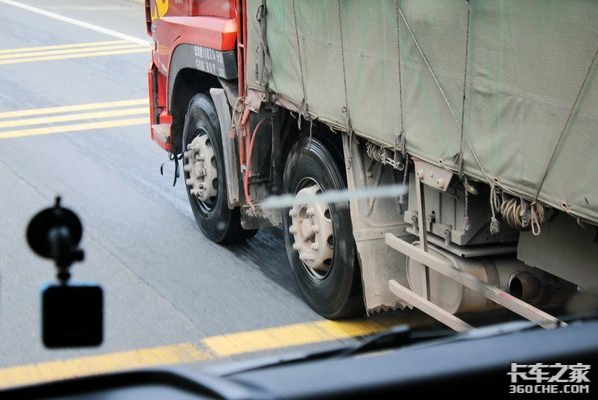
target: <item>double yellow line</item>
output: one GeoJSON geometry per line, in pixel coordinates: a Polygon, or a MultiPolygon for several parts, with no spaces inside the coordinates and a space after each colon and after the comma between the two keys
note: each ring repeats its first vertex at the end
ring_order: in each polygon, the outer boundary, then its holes
{"type": "Polygon", "coordinates": [[[0,50],[0,65],[35,62],[53,60],[81,58],[125,54],[129,54],[149,52],[149,48],[136,43],[124,40],[116,40],[114,41],[106,41],[47,46],[23,48],[0,50]]]}
{"type": "Polygon", "coordinates": [[[4,139],[20,137],[89,130],[125,126],[148,124],[148,99],[136,99],[132,100],[117,101],[35,109],[12,111],[0,113],[0,139],[4,139]]]}

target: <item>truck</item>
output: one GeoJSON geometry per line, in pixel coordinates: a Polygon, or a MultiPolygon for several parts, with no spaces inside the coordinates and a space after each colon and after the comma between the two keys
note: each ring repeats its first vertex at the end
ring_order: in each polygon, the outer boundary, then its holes
{"type": "Polygon", "coordinates": [[[307,304],[319,314],[330,319],[415,307],[457,331],[473,328],[461,315],[504,308],[548,328],[564,323],[551,310],[577,311],[597,307],[598,279],[598,34],[598,1],[439,0],[145,0],[145,17],[153,48],[148,77],[152,139],[179,165],[194,216],[205,237],[219,244],[249,239],[262,227],[282,226],[289,264],[307,304]]]}

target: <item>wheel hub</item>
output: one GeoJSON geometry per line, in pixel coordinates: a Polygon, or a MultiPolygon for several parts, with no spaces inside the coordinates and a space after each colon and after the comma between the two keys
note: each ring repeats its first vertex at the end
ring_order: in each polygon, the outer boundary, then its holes
{"type": "Polygon", "coordinates": [[[213,146],[207,135],[202,135],[194,138],[191,143],[187,146],[187,151],[184,152],[184,165],[183,169],[189,173],[189,177],[185,180],[190,189],[190,193],[202,202],[211,203],[217,195],[217,182],[218,174],[213,146]]]}
{"type": "MultiPolygon", "coordinates": [[[[320,279],[325,277],[329,272],[331,267],[333,255],[333,243],[334,243],[332,222],[330,216],[329,205],[322,203],[307,205],[295,205],[289,212],[292,222],[289,231],[294,237],[293,249],[298,252],[300,259],[313,275],[320,279]]],[[[300,190],[296,195],[314,195],[321,192],[319,185],[315,184],[300,190]]]]}

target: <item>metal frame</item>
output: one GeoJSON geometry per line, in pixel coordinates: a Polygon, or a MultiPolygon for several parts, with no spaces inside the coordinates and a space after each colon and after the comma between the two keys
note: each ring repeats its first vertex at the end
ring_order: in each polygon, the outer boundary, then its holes
{"type": "MultiPolygon", "coordinates": [[[[449,262],[427,252],[391,234],[386,234],[385,239],[388,245],[403,254],[416,260],[434,270],[460,283],[470,289],[480,293],[492,301],[504,307],[545,328],[551,328],[567,325],[553,316],[513,296],[508,293],[488,284],[469,274],[461,272],[454,268],[449,262]]],[[[445,311],[444,311],[444,314],[453,315],[445,311]]],[[[428,312],[426,309],[422,308],[423,312],[428,312]]],[[[413,305],[419,308],[418,304],[413,305]]],[[[442,319],[441,322],[445,323],[442,319]]]]}

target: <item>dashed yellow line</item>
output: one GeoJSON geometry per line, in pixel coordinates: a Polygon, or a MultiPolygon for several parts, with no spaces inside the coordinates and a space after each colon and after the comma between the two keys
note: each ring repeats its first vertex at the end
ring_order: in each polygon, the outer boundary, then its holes
{"type": "Polygon", "coordinates": [[[14,111],[0,113],[0,139],[4,139],[60,133],[110,128],[124,126],[140,125],[148,123],[149,108],[147,107],[148,101],[143,99],[96,103],[78,105],[14,111]]]}
{"type": "Polygon", "coordinates": [[[123,119],[75,124],[71,125],[62,125],[43,128],[38,128],[22,130],[0,131],[0,139],[4,139],[31,136],[43,135],[59,133],[64,133],[78,131],[83,131],[109,128],[126,126],[139,125],[148,123],[148,118],[133,118],[129,119],[123,119]]]}
{"type": "Polygon", "coordinates": [[[0,65],[35,62],[55,60],[81,58],[114,55],[142,53],[151,51],[148,47],[122,40],[123,41],[111,41],[71,44],[72,45],[57,45],[42,47],[35,47],[5,50],[0,51],[0,65]]]}
{"type": "Polygon", "coordinates": [[[53,60],[70,59],[83,58],[103,56],[114,55],[130,54],[141,53],[145,53],[149,51],[148,49],[144,48],[135,48],[137,49],[93,52],[91,52],[80,54],[70,54],[50,56],[39,57],[25,58],[11,59],[7,60],[0,60],[0,65],[23,63],[46,61],[53,60]]]}
{"type": "Polygon", "coordinates": [[[17,62],[21,62],[18,60],[36,59],[51,56],[57,56],[78,55],[82,53],[88,56],[87,52],[91,55],[101,52],[104,52],[120,50],[149,50],[136,44],[125,42],[126,43],[115,45],[109,45],[89,47],[64,49],[48,50],[33,52],[24,52],[16,54],[0,54],[0,61],[5,61],[7,60],[17,62]]]}
{"type": "Polygon", "coordinates": [[[4,112],[0,113],[0,119],[24,117],[29,116],[35,116],[68,112],[77,111],[91,110],[131,106],[142,105],[147,105],[150,103],[146,97],[142,99],[127,100],[108,102],[88,103],[84,104],[43,108],[20,110],[4,112]]]}
{"type": "Polygon", "coordinates": [[[206,338],[197,343],[183,343],[166,346],[91,356],[12,367],[0,369],[0,388],[4,388],[58,380],[138,368],[195,363],[234,355],[342,339],[346,339],[373,334],[387,329],[397,324],[396,320],[375,321],[370,320],[340,322],[330,321],[318,321],[230,334],[206,338]]]}
{"type": "Polygon", "coordinates": [[[134,115],[145,114],[149,113],[147,106],[142,108],[130,108],[117,110],[103,111],[99,111],[86,113],[62,115],[42,118],[33,118],[16,120],[0,121],[0,129],[11,127],[36,125],[60,122],[80,121],[81,120],[103,118],[110,117],[134,115]]]}
{"type": "Polygon", "coordinates": [[[93,42],[79,43],[56,45],[42,46],[22,48],[10,49],[4,49],[0,50],[0,55],[10,54],[19,53],[17,54],[23,53],[43,51],[81,48],[82,47],[90,47],[99,46],[114,45],[126,43],[131,43],[131,42],[120,40],[112,40],[110,41],[103,41],[93,42]]]}

